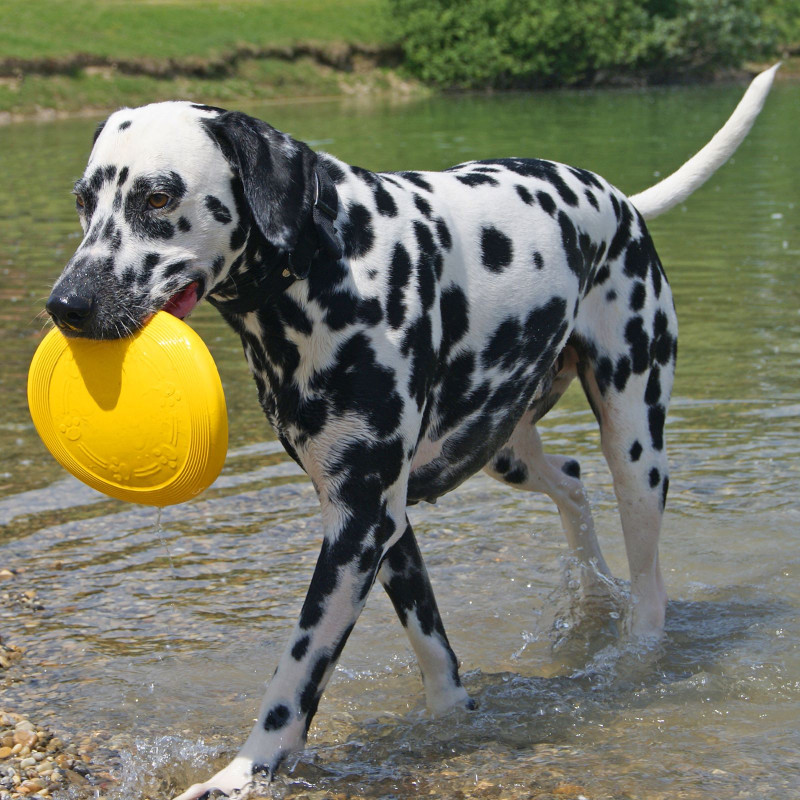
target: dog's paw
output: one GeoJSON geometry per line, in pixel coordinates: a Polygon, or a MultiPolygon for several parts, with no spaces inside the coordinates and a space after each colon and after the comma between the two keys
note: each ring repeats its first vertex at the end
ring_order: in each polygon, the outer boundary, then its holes
{"type": "Polygon", "coordinates": [[[195,784],[173,800],[210,800],[215,797],[221,796],[242,799],[246,797],[253,780],[253,763],[249,759],[237,757],[227,766],[204,783],[195,784]]]}
{"type": "Polygon", "coordinates": [[[435,693],[426,687],[426,702],[428,709],[432,716],[437,717],[445,715],[454,709],[460,708],[468,710],[473,710],[476,706],[475,701],[470,697],[462,686],[450,686],[435,693]]]}

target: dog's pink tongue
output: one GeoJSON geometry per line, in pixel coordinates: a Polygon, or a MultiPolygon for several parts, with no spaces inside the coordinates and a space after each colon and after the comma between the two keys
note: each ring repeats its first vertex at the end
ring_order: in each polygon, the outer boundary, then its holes
{"type": "Polygon", "coordinates": [[[183,319],[190,313],[197,303],[199,299],[198,294],[198,286],[197,282],[192,282],[179,292],[170,298],[164,306],[163,310],[181,319],[183,319]]]}

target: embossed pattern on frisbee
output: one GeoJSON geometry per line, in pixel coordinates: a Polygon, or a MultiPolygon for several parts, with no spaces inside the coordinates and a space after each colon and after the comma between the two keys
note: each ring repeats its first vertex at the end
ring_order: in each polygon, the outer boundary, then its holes
{"type": "Polygon", "coordinates": [[[165,312],[159,312],[139,331],[130,338],[101,341],[66,337],[57,329],[50,330],[35,352],[28,375],[28,403],[35,427],[48,449],[62,466],[85,483],[111,497],[159,507],[183,502],[199,494],[215,480],[223,465],[227,449],[227,414],[223,390],[214,361],[202,340],[187,324],[165,312]]]}

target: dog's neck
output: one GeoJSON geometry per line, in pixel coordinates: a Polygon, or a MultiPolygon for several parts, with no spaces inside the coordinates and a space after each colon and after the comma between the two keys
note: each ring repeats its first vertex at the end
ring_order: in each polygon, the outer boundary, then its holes
{"type": "Polygon", "coordinates": [[[328,172],[320,163],[314,167],[314,199],[308,219],[293,249],[288,252],[279,250],[263,239],[252,220],[248,227],[247,239],[241,256],[234,260],[227,277],[213,288],[207,299],[224,314],[246,314],[264,307],[274,295],[282,292],[297,280],[306,279],[315,261],[341,258],[342,250],[335,224],[339,210],[338,194],[328,172]]]}

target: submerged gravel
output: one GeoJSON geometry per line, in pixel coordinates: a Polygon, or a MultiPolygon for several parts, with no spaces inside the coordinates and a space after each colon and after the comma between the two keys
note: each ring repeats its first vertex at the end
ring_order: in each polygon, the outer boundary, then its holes
{"type": "MultiPolygon", "coordinates": [[[[30,720],[25,715],[0,705],[0,800],[16,800],[23,797],[32,800],[49,798],[59,790],[64,790],[86,788],[86,795],[102,800],[102,790],[112,779],[108,771],[93,766],[89,750],[94,745],[67,742],[55,735],[53,731],[30,720]]],[[[6,609],[41,610],[34,590],[20,590],[14,585],[19,571],[0,566],[0,581],[2,585],[0,604],[6,609]]],[[[6,680],[16,680],[26,667],[24,649],[0,637],[0,688],[6,680]]]]}

